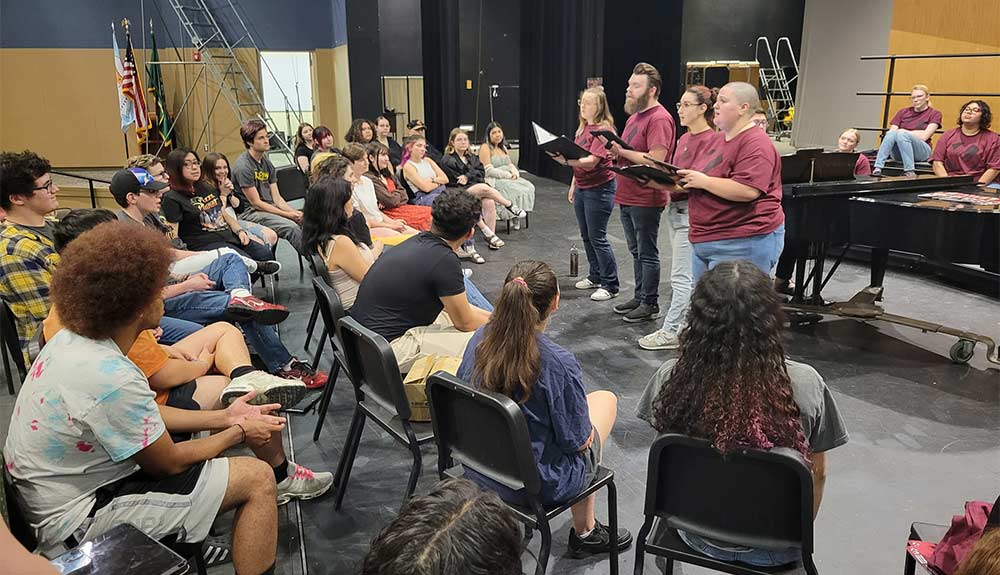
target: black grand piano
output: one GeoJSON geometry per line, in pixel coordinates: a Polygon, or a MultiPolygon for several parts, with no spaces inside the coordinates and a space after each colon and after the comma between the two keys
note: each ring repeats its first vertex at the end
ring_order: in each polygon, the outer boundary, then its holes
{"type": "Polygon", "coordinates": [[[914,179],[860,177],[854,180],[853,167],[858,154],[826,153],[814,149],[783,157],[783,206],[786,218],[786,246],[794,246],[796,255],[795,288],[791,301],[784,305],[795,323],[817,321],[822,314],[869,320],[881,320],[957,337],[950,354],[953,361],[963,364],[973,357],[976,342],[986,345],[988,361],[998,364],[996,341],[991,337],[917,319],[887,313],[877,302],[882,298],[884,275],[890,250],[919,254],[933,261],[975,265],[995,274],[1000,268],[1000,205],[987,203],[998,197],[997,191],[978,187],[971,176],[952,177],[922,176],[914,179]],[[821,290],[836,270],[848,248],[853,245],[871,247],[871,284],[846,302],[824,302],[821,290]],[[925,196],[936,191],[969,195],[953,200],[925,196]],[[836,260],[824,277],[828,257],[834,255],[836,260]],[[814,262],[811,272],[806,274],[809,259],[814,262]],[[982,203],[973,202],[971,197],[983,198],[982,203]]]}

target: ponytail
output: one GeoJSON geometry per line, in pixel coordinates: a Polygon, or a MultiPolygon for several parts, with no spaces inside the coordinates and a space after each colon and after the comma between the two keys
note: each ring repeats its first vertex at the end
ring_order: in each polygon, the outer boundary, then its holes
{"type": "Polygon", "coordinates": [[[553,302],[558,294],[558,283],[555,275],[546,263],[534,261],[523,261],[517,263],[508,274],[491,318],[485,329],[483,340],[477,345],[473,378],[482,388],[503,394],[522,405],[530,399],[534,385],[540,374],[541,360],[536,333],[540,324],[547,318],[553,302]]]}
{"type": "Polygon", "coordinates": [[[707,108],[704,114],[705,119],[711,129],[715,129],[714,118],[714,105],[717,98],[719,89],[715,88],[710,89],[703,85],[692,85],[685,90],[697,98],[698,104],[705,104],[707,108]]]}

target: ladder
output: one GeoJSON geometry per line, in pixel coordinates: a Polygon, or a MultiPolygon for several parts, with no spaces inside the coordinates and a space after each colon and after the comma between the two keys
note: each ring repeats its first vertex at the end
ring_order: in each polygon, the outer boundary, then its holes
{"type": "MultiPolygon", "coordinates": [[[[278,87],[287,104],[288,99],[265,60],[259,58],[260,50],[231,0],[169,0],[194,49],[199,52],[207,73],[219,86],[219,92],[231,106],[241,123],[252,118],[258,118],[266,124],[269,134],[277,134],[278,126],[264,104],[261,92],[235,53],[234,48],[251,48],[278,87]],[[227,28],[236,32],[229,37],[240,36],[234,41],[230,41],[220,24],[220,20],[227,24],[227,28]]],[[[285,138],[272,138],[280,144],[277,152],[286,155],[290,163],[294,164],[294,154],[285,138]]],[[[301,123],[298,110],[293,110],[296,120],[301,123]]]]}
{"type": "Polygon", "coordinates": [[[800,71],[788,36],[779,38],[773,51],[767,37],[762,36],[757,38],[755,45],[755,60],[760,64],[759,69],[760,82],[768,104],[767,113],[773,127],[773,133],[778,141],[782,137],[790,134],[790,126],[781,120],[794,108],[794,100],[791,89],[791,83],[797,80],[800,71]],[[781,64],[782,46],[786,49],[791,65],[787,66],[781,64]],[[762,49],[762,44],[767,57],[766,61],[761,61],[762,49]],[[794,74],[789,78],[785,69],[793,70],[794,74]]]}

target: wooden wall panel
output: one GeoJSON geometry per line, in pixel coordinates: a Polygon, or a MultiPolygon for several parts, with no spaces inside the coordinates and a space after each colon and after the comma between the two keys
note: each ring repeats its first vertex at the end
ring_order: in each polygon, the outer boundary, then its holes
{"type": "Polygon", "coordinates": [[[316,119],[314,125],[324,125],[331,129],[335,137],[335,145],[339,147],[345,143],[343,138],[351,124],[351,106],[348,49],[346,45],[331,49],[317,49],[313,54],[312,77],[313,99],[316,119]]]}

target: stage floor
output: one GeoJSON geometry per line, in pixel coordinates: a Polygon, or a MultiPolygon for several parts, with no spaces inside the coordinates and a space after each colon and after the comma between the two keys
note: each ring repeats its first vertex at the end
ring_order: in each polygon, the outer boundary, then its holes
{"type": "MultiPolygon", "coordinates": [[[[948,523],[968,499],[995,500],[1000,472],[1000,380],[996,366],[988,367],[982,346],[968,365],[954,365],[947,356],[954,339],[878,322],[832,319],[785,332],[786,350],[793,359],[814,365],[831,389],[849,429],[850,442],[829,453],[826,492],[816,525],[816,562],[822,573],[901,573],[908,525],[913,521],[948,523]]],[[[588,390],[607,389],[619,395],[619,419],[605,448],[605,464],[616,472],[620,524],[636,533],[641,525],[647,451],[655,432],[632,413],[649,376],[675,352],[650,352],[639,349],[635,340],[658,327],[657,323],[627,324],[611,311],[612,302],[591,303],[588,292],[575,290],[568,274],[569,248],[580,239],[564,184],[533,178],[537,183],[536,205],[530,228],[501,235],[508,245],[498,252],[482,251],[488,263],[473,267],[473,280],[491,300],[511,265],[517,259],[542,259],[559,273],[563,300],[546,333],[577,356],[583,367],[588,390]]],[[[342,511],[333,511],[331,495],[282,508],[278,573],[354,573],[374,534],[398,512],[410,462],[409,454],[373,425],[368,425],[361,443],[342,511]]],[[[885,277],[887,310],[994,336],[1000,332],[1000,301],[892,270],[885,277]]],[[[320,441],[311,441],[316,415],[290,417],[290,438],[296,461],[317,470],[335,470],[354,405],[349,383],[343,378],[338,382],[320,441]]],[[[278,301],[293,309],[290,318],[281,325],[281,334],[293,353],[302,351],[305,327],[314,300],[309,277],[298,279],[298,266],[289,247],[283,243],[279,254],[284,266],[278,286],[278,301]]],[[[608,573],[606,556],[577,561],[563,556],[570,526],[568,513],[554,522],[550,573],[608,573]]],[[[868,269],[845,262],[827,287],[826,298],[847,299],[867,283],[868,269]]],[[[616,209],[609,230],[623,280],[623,297],[630,297],[632,267],[616,209]]],[[[668,238],[661,233],[661,306],[665,309],[670,299],[668,238]]],[[[426,492],[436,479],[436,450],[425,446],[423,472],[416,492],[426,492]]],[[[539,540],[536,535],[524,557],[524,572],[533,572],[539,540]]],[[[635,554],[632,548],[620,557],[622,573],[632,572],[635,554]]],[[[6,424],[12,400],[0,395],[0,420],[6,424]]],[[[598,517],[606,520],[606,502],[602,492],[597,503],[598,517]]],[[[647,558],[647,572],[656,573],[653,558],[647,558]]],[[[682,573],[709,573],[687,565],[682,573]]],[[[327,353],[322,367],[327,370],[331,356],[327,353]]],[[[229,565],[212,573],[232,572],[229,565]]]]}

